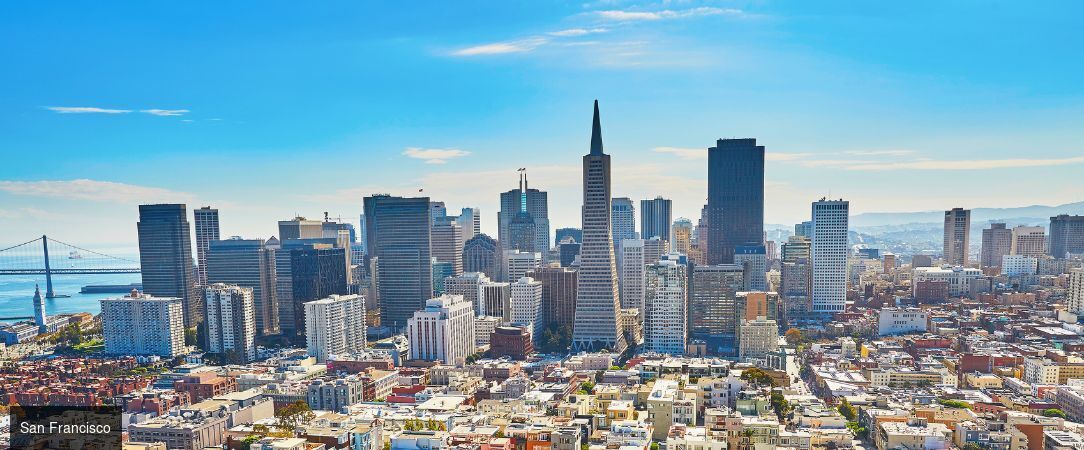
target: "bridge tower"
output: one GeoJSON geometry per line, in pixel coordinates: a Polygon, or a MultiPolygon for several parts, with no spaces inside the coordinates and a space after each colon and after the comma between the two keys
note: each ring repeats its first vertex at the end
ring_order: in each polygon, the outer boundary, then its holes
{"type": "Polygon", "coordinates": [[[44,262],[47,288],[45,297],[50,299],[55,297],[51,276],[52,275],[51,271],[48,248],[48,239],[46,235],[42,235],[42,239],[44,258],[44,262]]]}

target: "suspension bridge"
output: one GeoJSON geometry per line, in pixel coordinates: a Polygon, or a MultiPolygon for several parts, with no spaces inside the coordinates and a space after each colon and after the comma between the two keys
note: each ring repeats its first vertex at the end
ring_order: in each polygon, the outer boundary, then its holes
{"type": "Polygon", "coordinates": [[[46,275],[46,298],[57,298],[52,285],[52,276],[70,274],[113,274],[140,273],[140,263],[135,260],[106,254],[49,238],[45,235],[38,238],[0,250],[0,276],[23,275],[46,275]]]}

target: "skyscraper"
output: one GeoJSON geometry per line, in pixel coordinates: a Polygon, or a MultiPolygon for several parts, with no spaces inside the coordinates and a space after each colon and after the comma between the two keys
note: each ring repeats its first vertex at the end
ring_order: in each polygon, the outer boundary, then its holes
{"type": "Polygon", "coordinates": [[[1011,253],[1012,231],[1006,228],[1006,223],[991,223],[989,229],[983,229],[982,236],[980,260],[982,267],[996,267],[1000,268],[1002,261],[1002,257],[1011,253]]]}
{"type": "Polygon", "coordinates": [[[225,355],[235,355],[234,363],[243,363],[254,360],[256,356],[255,336],[256,330],[252,288],[218,283],[207,285],[205,292],[207,343],[209,352],[225,355]]]}
{"type": "Polygon", "coordinates": [[[531,332],[532,338],[536,341],[540,339],[543,325],[542,302],[542,283],[529,277],[525,276],[510,284],[509,319],[512,324],[525,326],[531,332]]]}
{"type": "Polygon", "coordinates": [[[707,342],[710,352],[726,354],[735,350],[737,323],[736,294],[744,290],[744,267],[734,264],[722,264],[720,265],[694,265],[689,288],[689,315],[688,324],[690,337],[707,342]]]}
{"type": "Polygon", "coordinates": [[[542,253],[534,252],[525,252],[517,250],[506,250],[504,254],[503,268],[504,266],[502,281],[514,282],[525,275],[527,271],[543,266],[543,258],[542,253]]]}
{"type": "Polygon", "coordinates": [[[304,303],[324,298],[334,294],[343,295],[349,294],[349,288],[345,268],[342,263],[343,254],[345,250],[340,248],[321,248],[311,247],[290,250],[291,273],[293,296],[292,294],[293,326],[294,337],[305,331],[304,303]]]}
{"type": "Polygon", "coordinates": [[[463,241],[465,242],[476,235],[481,233],[480,218],[480,212],[479,208],[469,207],[465,207],[461,209],[461,213],[456,219],[463,233],[463,241]]]}
{"type": "Polygon", "coordinates": [[[702,235],[706,231],[708,243],[706,257],[708,264],[734,263],[735,248],[740,245],[762,245],[764,229],[763,222],[764,184],[764,147],[756,145],[756,139],[719,139],[716,146],[708,149],[708,177],[707,230],[701,230],[702,235]]]}
{"type": "Polygon", "coordinates": [[[198,277],[197,284],[202,285],[208,284],[207,280],[206,257],[210,241],[216,241],[220,239],[219,218],[218,210],[206,206],[201,208],[194,210],[194,225],[196,244],[198,277]]]}
{"type": "Polygon", "coordinates": [[[955,208],[945,212],[944,221],[944,243],[943,258],[947,264],[954,265],[966,266],[968,263],[970,224],[971,211],[960,208],[955,208]]]}
{"type": "Polygon", "coordinates": [[[454,220],[444,217],[434,222],[431,231],[431,240],[432,256],[438,262],[448,264],[451,272],[450,276],[455,276],[463,273],[463,252],[464,248],[463,233],[459,223],[454,220]]]}
{"type": "Polygon", "coordinates": [[[590,152],[583,157],[583,199],[582,216],[583,238],[580,257],[581,261],[577,283],[577,297],[573,338],[573,348],[577,350],[589,350],[606,348],[620,352],[626,349],[620,322],[620,303],[611,226],[611,192],[610,159],[603,151],[598,104],[596,99],[594,106],[594,112],[590,152]]]}
{"type": "Polygon", "coordinates": [[[101,309],[102,333],[104,341],[104,353],[108,355],[136,356],[143,355],[155,355],[170,358],[185,354],[184,335],[183,300],[175,297],[154,297],[148,294],[142,294],[134,290],[127,297],[100,299],[101,309]]]}
{"type": "Polygon", "coordinates": [[[672,251],[688,256],[691,248],[691,242],[693,227],[692,221],[686,218],[679,218],[673,222],[671,234],[671,247],[672,251]]]}
{"type": "Polygon", "coordinates": [[[735,259],[734,263],[741,266],[745,269],[745,289],[753,291],[766,291],[768,287],[766,272],[767,268],[767,263],[765,247],[762,245],[743,245],[735,247],[735,259]]]}
{"type": "Polygon", "coordinates": [[[210,241],[207,257],[207,278],[208,284],[222,283],[236,285],[252,289],[255,328],[258,335],[273,335],[279,333],[279,316],[277,296],[276,264],[275,251],[267,248],[263,239],[243,239],[234,237],[230,239],[210,241]]]}
{"type": "Polygon", "coordinates": [[[687,327],[687,266],[670,260],[656,262],[646,266],[644,303],[646,307],[642,310],[644,319],[644,350],[673,355],[684,355],[686,350],[687,327]]]}
{"type": "Polygon", "coordinates": [[[427,300],[423,308],[412,314],[406,332],[409,341],[410,359],[440,361],[452,365],[464,364],[467,357],[475,352],[475,337],[473,307],[460,296],[446,295],[427,300]]]}
{"type": "Polygon", "coordinates": [[[432,295],[430,228],[432,224],[428,197],[410,198],[394,197],[386,195],[375,195],[363,199],[367,224],[368,248],[371,256],[377,258],[379,292],[382,324],[396,330],[402,329],[413,314],[424,307],[425,303],[432,295]]]}
{"type": "MultiPolygon", "coordinates": [[[[519,250],[543,252],[550,248],[547,192],[529,188],[526,172],[521,170],[518,188],[500,194],[500,200],[501,208],[498,214],[498,240],[504,250],[521,249],[519,250]],[[533,221],[533,227],[534,239],[532,248],[519,248],[525,246],[523,241],[527,240],[527,236],[516,236],[520,243],[513,242],[512,225],[517,216],[521,216],[520,221],[527,220],[533,221]]],[[[519,233],[528,232],[526,224],[520,224],[519,233]]]]}
{"type": "Polygon", "coordinates": [[[1045,229],[1040,226],[1017,226],[1012,229],[1012,237],[1010,253],[1014,255],[1020,255],[1037,257],[1045,254],[1045,229]]]}
{"type": "Polygon", "coordinates": [[[645,266],[658,260],[645,257],[645,241],[641,239],[626,239],[620,242],[621,247],[620,256],[621,260],[619,278],[621,308],[636,308],[644,313],[645,285],[645,266]]]}
{"type": "Polygon", "coordinates": [[[555,242],[561,242],[567,237],[571,237],[574,242],[578,243],[582,242],[583,236],[582,229],[576,228],[558,228],[555,233],[555,242]]]}
{"type": "Polygon", "coordinates": [[[1062,214],[1050,218],[1050,242],[1049,240],[1050,255],[1056,258],[1066,258],[1068,254],[1080,254],[1084,253],[1084,216],[1077,215],[1073,216],[1062,214]]]}
{"type": "Polygon", "coordinates": [[[540,267],[527,272],[527,276],[542,283],[542,301],[543,321],[546,326],[567,326],[570,330],[574,324],[576,302],[577,276],[577,271],[566,267],[540,267]]]}
{"type": "Polygon", "coordinates": [[[278,222],[279,235],[278,237],[282,242],[291,239],[315,239],[324,237],[322,221],[314,220],[310,220],[299,216],[292,219],[278,222]]]}
{"type": "Polygon", "coordinates": [[[480,272],[493,279],[497,279],[500,277],[503,254],[497,241],[485,234],[478,234],[465,242],[463,249],[463,260],[464,272],[480,272]]]}
{"type": "Polygon", "coordinates": [[[618,257],[621,250],[621,244],[624,239],[636,239],[638,236],[636,232],[635,217],[635,208],[631,199],[624,197],[612,198],[612,208],[611,221],[613,244],[614,250],[618,257]]]}
{"type": "Polygon", "coordinates": [[[303,303],[308,355],[316,357],[318,362],[326,362],[330,355],[346,355],[365,350],[366,344],[365,302],[363,297],[353,293],[353,295],[331,295],[325,298],[303,303]]]}
{"type": "Polygon", "coordinates": [[[143,288],[145,294],[156,296],[180,298],[183,306],[184,327],[194,327],[202,320],[203,310],[203,302],[196,291],[193,267],[191,233],[186,215],[186,204],[153,204],[139,206],[140,219],[137,225],[143,288]]]}
{"type": "Polygon", "coordinates": [[[640,201],[641,227],[641,239],[647,239],[657,237],[663,240],[671,241],[672,204],[671,200],[659,196],[653,199],[640,201]]]}
{"type": "Polygon", "coordinates": [[[845,308],[847,283],[848,232],[849,210],[849,202],[842,200],[829,200],[823,199],[812,204],[812,236],[811,243],[812,279],[812,304],[813,312],[823,313],[842,312],[845,308]]]}

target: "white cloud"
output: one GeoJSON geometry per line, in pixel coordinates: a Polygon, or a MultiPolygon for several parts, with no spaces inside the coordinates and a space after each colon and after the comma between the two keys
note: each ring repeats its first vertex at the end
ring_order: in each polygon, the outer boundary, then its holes
{"type": "Polygon", "coordinates": [[[699,7],[682,10],[640,11],[616,10],[604,10],[595,12],[603,19],[622,22],[643,21],[654,21],[668,19],[676,19],[717,15],[740,16],[744,15],[743,11],[737,9],[708,7],[699,7]]]}
{"type": "Polygon", "coordinates": [[[536,37],[512,41],[500,42],[468,47],[450,53],[454,56],[472,56],[493,55],[529,52],[547,43],[548,39],[536,37]]]}
{"type": "Polygon", "coordinates": [[[140,112],[157,116],[179,116],[191,112],[186,109],[145,109],[140,111],[140,112]]]}
{"type": "Polygon", "coordinates": [[[0,191],[14,195],[23,196],[43,197],[85,201],[129,203],[148,202],[192,202],[195,198],[191,194],[160,188],[105,181],[85,179],[73,180],[13,181],[0,181],[0,191]]]}
{"type": "Polygon", "coordinates": [[[853,150],[851,151],[844,151],[845,154],[860,156],[904,156],[916,153],[912,150],[853,150]]]}
{"type": "Polygon", "coordinates": [[[73,107],[53,106],[49,106],[44,108],[61,114],[121,114],[130,113],[132,110],[118,109],[111,109],[95,107],[73,107]]]}
{"type": "Polygon", "coordinates": [[[955,160],[936,160],[928,159],[909,161],[883,162],[869,162],[855,163],[842,166],[844,170],[864,171],[911,170],[950,170],[959,171],[1033,167],[1055,166],[1084,163],[1084,156],[1077,157],[1040,159],[1025,158],[1003,159],[955,160]]]}
{"type": "Polygon", "coordinates": [[[402,154],[410,158],[423,160],[428,164],[443,164],[452,159],[466,156],[471,154],[471,152],[458,149],[430,149],[411,147],[405,150],[402,154]]]}
{"type": "Polygon", "coordinates": [[[604,33],[609,30],[605,28],[594,28],[590,29],[580,28],[568,29],[546,33],[549,35],[559,37],[575,37],[598,33],[604,33]]]}

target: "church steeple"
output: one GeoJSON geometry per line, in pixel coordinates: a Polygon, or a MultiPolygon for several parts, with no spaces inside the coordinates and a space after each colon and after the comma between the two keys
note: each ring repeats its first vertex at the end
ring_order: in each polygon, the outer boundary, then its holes
{"type": "Polygon", "coordinates": [[[590,151],[590,155],[603,155],[603,146],[601,134],[601,129],[598,102],[597,98],[594,102],[594,109],[592,131],[590,151]]]}

